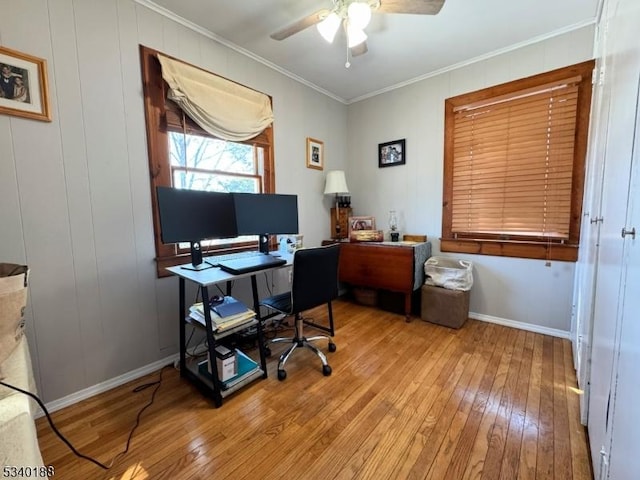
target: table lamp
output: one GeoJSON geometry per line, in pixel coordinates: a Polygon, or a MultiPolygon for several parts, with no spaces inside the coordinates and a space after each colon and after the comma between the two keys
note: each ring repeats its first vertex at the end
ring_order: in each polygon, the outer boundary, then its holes
{"type": "Polygon", "coordinates": [[[334,170],[327,173],[324,194],[335,194],[336,222],[336,235],[337,239],[343,238],[340,225],[340,216],[339,211],[340,205],[338,197],[339,194],[349,194],[344,171],[340,170],[334,170]]]}

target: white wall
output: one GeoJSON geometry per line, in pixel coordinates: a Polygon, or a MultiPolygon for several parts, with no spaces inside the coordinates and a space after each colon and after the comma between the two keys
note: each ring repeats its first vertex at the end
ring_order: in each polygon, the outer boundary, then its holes
{"type": "Polygon", "coordinates": [[[48,123],[0,115],[0,262],[27,263],[33,271],[26,325],[40,390],[45,402],[58,399],[166,357],[177,352],[177,282],[174,278],[157,280],[155,272],[148,165],[138,45],[144,44],[272,95],[275,114],[276,191],[299,194],[301,231],[307,245],[316,245],[329,234],[329,201],[322,194],[326,169],[345,168],[347,107],[285,76],[204,36],[129,0],[34,0],[5,3],[0,20],[0,45],[47,59],[53,122],[48,123]],[[325,141],[325,173],[306,168],[305,153],[307,135],[325,141]]]}
{"type": "MultiPolygon", "coordinates": [[[[396,209],[400,220],[400,230],[408,233],[427,234],[432,243],[434,254],[439,254],[439,238],[441,234],[443,166],[444,102],[447,98],[587,60],[592,58],[593,27],[587,27],[456,69],[381,95],[350,105],[348,113],[349,134],[347,178],[355,215],[375,215],[378,228],[388,230],[388,211],[396,209]],[[407,162],[404,166],[378,168],[377,144],[402,138],[406,138],[407,162]]],[[[570,325],[574,263],[553,261],[550,267],[544,267],[544,261],[458,254],[454,256],[474,261],[475,268],[470,310],[478,317],[493,320],[518,322],[568,332],[570,325]]]]}

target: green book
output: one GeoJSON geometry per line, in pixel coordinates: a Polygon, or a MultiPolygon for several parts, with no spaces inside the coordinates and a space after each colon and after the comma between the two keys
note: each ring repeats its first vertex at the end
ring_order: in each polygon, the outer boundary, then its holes
{"type": "MultiPolygon", "coordinates": [[[[244,379],[244,378],[253,373],[259,368],[258,364],[240,350],[236,349],[237,374],[233,377],[224,382],[220,382],[221,388],[225,390],[233,386],[244,379]]],[[[206,359],[198,364],[199,373],[212,381],[212,376],[208,371],[206,359]]]]}

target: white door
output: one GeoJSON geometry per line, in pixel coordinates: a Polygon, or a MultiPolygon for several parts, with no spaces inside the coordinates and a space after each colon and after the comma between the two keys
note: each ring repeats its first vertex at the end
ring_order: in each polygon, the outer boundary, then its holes
{"type": "Polygon", "coordinates": [[[640,19],[637,0],[611,0],[605,3],[605,14],[609,19],[607,44],[604,55],[610,58],[605,75],[604,83],[610,94],[610,104],[604,163],[604,184],[602,200],[602,218],[597,266],[592,341],[588,427],[595,479],[608,478],[608,466],[612,434],[611,416],[615,397],[617,364],[624,295],[625,247],[628,240],[621,237],[621,230],[627,223],[627,210],[631,169],[635,140],[638,94],[638,79],[640,75],[640,60],[636,30],[640,19]]]}
{"type": "MultiPolygon", "coordinates": [[[[613,414],[612,427],[612,441],[610,449],[609,471],[611,479],[639,479],[640,465],[640,336],[640,181],[640,110],[636,104],[636,126],[629,200],[628,214],[624,235],[624,263],[626,267],[622,279],[623,288],[621,302],[621,323],[617,369],[617,384],[612,409],[613,414]]],[[[640,22],[640,8],[636,8],[636,20],[640,22]]],[[[640,75],[638,81],[638,99],[640,103],[640,75]]]]}
{"type": "MultiPolygon", "coordinates": [[[[597,59],[594,75],[594,86],[587,161],[585,192],[585,199],[581,229],[581,241],[575,277],[573,301],[572,327],[571,331],[574,362],[579,387],[584,392],[580,399],[581,422],[586,425],[587,421],[589,388],[588,384],[590,371],[589,357],[591,350],[591,328],[593,320],[594,294],[596,284],[600,229],[602,218],[601,206],[608,121],[610,94],[604,83],[604,73],[607,68],[607,57],[597,59]]],[[[606,26],[599,28],[597,45],[602,49],[606,41],[606,26]]]]}

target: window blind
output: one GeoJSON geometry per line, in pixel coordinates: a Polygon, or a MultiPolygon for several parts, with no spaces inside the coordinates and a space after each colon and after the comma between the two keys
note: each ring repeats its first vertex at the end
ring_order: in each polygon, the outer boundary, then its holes
{"type": "Polygon", "coordinates": [[[456,107],[454,115],[453,170],[451,208],[451,232],[455,238],[487,235],[505,239],[532,238],[563,240],[570,238],[571,202],[578,96],[579,77],[536,88],[505,95],[468,105],[456,107]]]}
{"type": "MultiPolygon", "coordinates": [[[[163,126],[168,131],[194,135],[210,136],[224,140],[224,139],[212,134],[208,131],[201,127],[195,122],[174,102],[167,98],[164,105],[163,126]]],[[[265,146],[269,146],[271,143],[270,137],[272,125],[270,125],[260,133],[246,141],[240,142],[265,146]]]]}

